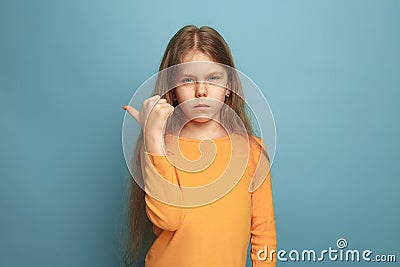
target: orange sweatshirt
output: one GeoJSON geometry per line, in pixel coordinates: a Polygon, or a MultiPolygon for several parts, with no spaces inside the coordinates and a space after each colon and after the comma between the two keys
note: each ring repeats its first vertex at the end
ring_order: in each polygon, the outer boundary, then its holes
{"type": "Polygon", "coordinates": [[[153,224],[153,231],[157,237],[146,255],[145,267],[245,267],[249,239],[251,242],[252,267],[276,266],[275,253],[272,261],[268,258],[262,262],[257,255],[264,258],[266,245],[269,253],[276,248],[276,235],[268,157],[262,151],[263,144],[259,138],[244,138],[238,135],[233,135],[204,141],[179,137],[174,139],[179,145],[180,152],[190,161],[185,164],[177,154],[178,150],[166,146],[167,156],[159,156],[146,152],[142,164],[146,194],[145,199],[147,216],[153,224]],[[207,162],[198,159],[205,158],[207,162]]]}

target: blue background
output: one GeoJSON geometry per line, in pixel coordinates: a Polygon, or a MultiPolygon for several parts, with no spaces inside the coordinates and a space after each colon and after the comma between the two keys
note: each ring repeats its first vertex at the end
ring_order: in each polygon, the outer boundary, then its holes
{"type": "MultiPolygon", "coordinates": [[[[120,245],[126,178],[126,168],[121,145],[121,130],[124,113],[121,107],[129,101],[138,86],[156,71],[168,41],[179,28],[186,24],[209,25],[220,31],[230,46],[238,68],[254,80],[264,92],[273,112],[277,130],[277,147],[272,174],[279,249],[336,249],[336,240],[341,237],[346,238],[350,249],[370,249],[376,254],[396,254],[399,262],[399,207],[400,171],[399,156],[400,40],[400,1],[249,1],[231,2],[145,1],[1,1],[0,5],[0,146],[0,266],[121,266],[120,245]]],[[[352,263],[324,261],[321,265],[348,266],[352,263]]],[[[309,263],[289,262],[278,265],[305,266],[309,263]]]]}

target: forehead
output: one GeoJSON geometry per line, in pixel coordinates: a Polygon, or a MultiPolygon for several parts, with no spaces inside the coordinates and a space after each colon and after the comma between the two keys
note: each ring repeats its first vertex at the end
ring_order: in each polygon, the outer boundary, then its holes
{"type": "Polygon", "coordinates": [[[176,72],[180,75],[194,75],[198,76],[211,74],[212,73],[227,74],[227,72],[225,68],[222,64],[217,63],[208,61],[192,61],[194,62],[189,62],[180,64],[176,66],[176,72]]]}
{"type": "Polygon", "coordinates": [[[226,71],[222,64],[217,63],[213,58],[206,54],[200,51],[194,51],[186,54],[182,59],[182,64],[179,64],[177,69],[179,74],[205,74],[213,72],[221,72],[226,73],[226,71]]]}
{"type": "Polygon", "coordinates": [[[206,54],[200,51],[193,51],[188,53],[183,56],[182,61],[181,63],[185,63],[197,61],[206,61],[215,62],[215,60],[213,58],[206,54]]]}

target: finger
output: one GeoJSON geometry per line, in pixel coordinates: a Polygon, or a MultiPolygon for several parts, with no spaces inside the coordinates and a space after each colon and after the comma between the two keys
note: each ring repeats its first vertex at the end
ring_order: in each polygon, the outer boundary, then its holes
{"type": "Polygon", "coordinates": [[[162,103],[158,102],[157,105],[163,107],[172,107],[172,105],[170,105],[170,104],[166,102],[162,103]]]}
{"type": "Polygon", "coordinates": [[[152,109],[156,108],[157,110],[157,108],[166,107],[174,107],[165,101],[161,101],[163,102],[158,102],[153,105],[152,109]]]}
{"type": "Polygon", "coordinates": [[[139,111],[137,110],[133,107],[128,105],[129,106],[123,106],[126,108],[124,108],[138,123],[139,121],[139,111]]]}
{"type": "Polygon", "coordinates": [[[156,104],[157,102],[160,98],[160,96],[159,95],[155,95],[151,97],[146,99],[146,100],[143,101],[142,105],[142,109],[146,106],[154,106],[155,102],[156,104]]]}
{"type": "Polygon", "coordinates": [[[161,110],[165,111],[168,110],[168,114],[169,113],[174,111],[174,107],[171,105],[167,103],[162,103],[164,104],[157,104],[157,106],[155,106],[156,110],[160,111],[161,110]]]}
{"type": "Polygon", "coordinates": [[[165,115],[168,117],[169,116],[173,113],[174,109],[175,108],[171,105],[167,103],[166,103],[162,105],[161,108],[161,109],[165,111],[165,115]]]}
{"type": "Polygon", "coordinates": [[[157,103],[166,103],[167,102],[165,98],[160,98],[157,103]]]}
{"type": "Polygon", "coordinates": [[[156,101],[160,99],[160,95],[155,95],[147,99],[149,101],[156,101]]]}

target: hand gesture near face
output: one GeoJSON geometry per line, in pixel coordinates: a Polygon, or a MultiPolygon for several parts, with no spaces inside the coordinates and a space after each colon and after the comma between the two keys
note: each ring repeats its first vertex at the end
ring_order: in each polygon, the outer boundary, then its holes
{"type": "Polygon", "coordinates": [[[166,99],[161,98],[158,94],[143,101],[141,111],[131,106],[122,106],[139,124],[142,128],[144,135],[146,146],[146,151],[158,155],[164,155],[162,147],[163,127],[165,123],[168,118],[172,113],[174,111],[174,107],[168,103],[167,103],[166,99]]]}

